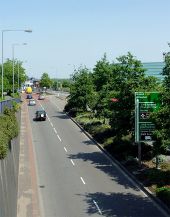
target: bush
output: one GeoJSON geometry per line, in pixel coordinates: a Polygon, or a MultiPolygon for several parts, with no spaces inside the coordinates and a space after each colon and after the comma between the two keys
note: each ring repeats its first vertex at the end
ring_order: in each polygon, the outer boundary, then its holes
{"type": "Polygon", "coordinates": [[[0,128],[0,159],[2,159],[6,157],[8,149],[8,139],[7,134],[6,136],[0,128]]]}
{"type": "Polygon", "coordinates": [[[15,116],[14,110],[12,109],[6,108],[4,109],[4,113],[1,117],[0,115],[0,159],[3,159],[7,154],[8,148],[8,144],[11,140],[12,139],[18,135],[18,129],[19,129],[17,120],[15,116]]]}
{"type": "Polygon", "coordinates": [[[169,171],[164,171],[153,168],[154,169],[150,169],[146,171],[146,176],[150,183],[152,184],[156,184],[160,187],[164,186],[165,185],[170,184],[170,171],[168,170],[169,171]]]}
{"type": "Polygon", "coordinates": [[[20,108],[20,103],[18,103],[14,101],[13,100],[12,106],[13,104],[13,109],[16,113],[20,108]]]}
{"type": "Polygon", "coordinates": [[[165,204],[167,204],[168,207],[170,207],[170,186],[163,186],[165,187],[157,188],[156,190],[156,194],[158,198],[162,200],[165,204]]]}

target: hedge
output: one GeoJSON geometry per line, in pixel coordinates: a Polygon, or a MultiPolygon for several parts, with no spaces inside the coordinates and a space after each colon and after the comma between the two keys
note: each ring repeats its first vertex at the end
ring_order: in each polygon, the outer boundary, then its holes
{"type": "Polygon", "coordinates": [[[6,108],[4,109],[4,113],[1,117],[0,115],[0,159],[4,159],[6,157],[8,149],[8,145],[11,140],[18,135],[19,128],[17,120],[15,116],[15,110],[13,109],[6,108]]]}
{"type": "Polygon", "coordinates": [[[165,187],[157,188],[156,190],[156,194],[158,198],[162,200],[166,205],[167,203],[167,205],[170,209],[170,186],[163,186],[165,187]]]}

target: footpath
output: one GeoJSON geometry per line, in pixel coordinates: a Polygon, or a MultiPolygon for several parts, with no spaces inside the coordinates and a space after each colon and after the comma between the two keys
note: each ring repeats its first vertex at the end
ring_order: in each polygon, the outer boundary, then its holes
{"type": "Polygon", "coordinates": [[[23,102],[21,106],[21,118],[20,139],[20,145],[19,166],[18,187],[18,191],[17,212],[17,217],[41,217],[40,212],[38,194],[38,189],[36,176],[35,163],[34,152],[32,140],[32,134],[29,117],[28,111],[28,107],[27,102],[25,98],[25,94],[22,95],[22,100],[23,102]]]}

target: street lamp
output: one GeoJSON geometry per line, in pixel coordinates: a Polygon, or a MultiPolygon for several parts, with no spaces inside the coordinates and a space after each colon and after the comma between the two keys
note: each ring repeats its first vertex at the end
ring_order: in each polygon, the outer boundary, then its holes
{"type": "MultiPolygon", "coordinates": [[[[14,97],[14,93],[15,83],[15,61],[14,54],[15,48],[14,50],[15,46],[19,46],[21,44],[15,44],[17,43],[13,44],[12,45],[12,52],[13,66],[13,92],[12,90],[13,94],[13,98],[14,97]]],[[[22,45],[27,45],[27,43],[23,43],[22,45]]]]}
{"type": "Polygon", "coordinates": [[[2,84],[1,90],[2,88],[2,100],[3,98],[3,78],[4,74],[3,61],[3,36],[4,32],[15,31],[21,31],[25,32],[30,33],[33,31],[29,29],[24,30],[18,29],[19,30],[15,29],[17,30],[5,29],[7,30],[1,30],[2,36],[2,82],[1,86],[2,84]]]}

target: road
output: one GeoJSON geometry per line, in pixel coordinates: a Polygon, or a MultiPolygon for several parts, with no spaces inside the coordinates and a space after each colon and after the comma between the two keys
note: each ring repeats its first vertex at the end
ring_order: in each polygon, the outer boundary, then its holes
{"type": "Polygon", "coordinates": [[[79,127],[72,122],[67,115],[62,112],[64,107],[65,101],[60,99],[50,94],[45,100],[37,101],[37,105],[28,108],[31,127],[36,164],[36,167],[39,192],[39,198],[41,210],[41,216],[46,217],[84,217],[88,216],[97,217],[101,216],[114,217],[162,217],[166,216],[156,204],[143,192],[112,162],[109,159],[82,131],[79,127]],[[37,108],[44,108],[49,116],[46,121],[38,122],[33,120],[37,108]]]}

